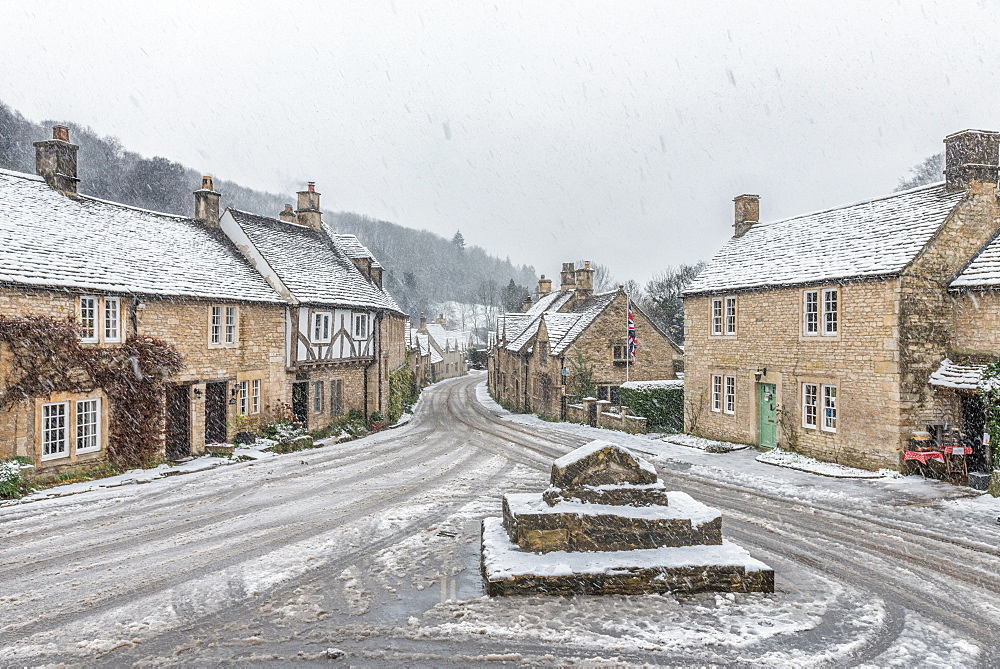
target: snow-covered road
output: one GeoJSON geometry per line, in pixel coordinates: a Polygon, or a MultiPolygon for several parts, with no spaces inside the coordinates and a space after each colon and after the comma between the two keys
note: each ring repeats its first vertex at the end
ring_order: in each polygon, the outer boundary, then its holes
{"type": "MultiPolygon", "coordinates": [[[[906,490],[929,485],[907,479],[888,482],[832,480],[755,463],[750,452],[706,454],[679,446],[656,447],[654,461],[667,483],[725,511],[724,533],[776,569],[775,594],[566,598],[541,597],[485,599],[478,576],[478,520],[498,513],[502,493],[542,489],[553,459],[598,435],[590,429],[507,416],[476,401],[481,375],[443,382],[425,391],[420,409],[409,426],[357,441],[219,469],[0,509],[0,664],[126,665],[305,662],[329,663],[328,649],[341,649],[351,663],[464,666],[488,661],[560,664],[580,659],[598,663],[926,666],[997,666],[1000,643],[1000,531],[984,521],[996,510],[979,500],[926,504],[906,490]]],[[[625,446],[643,446],[643,437],[620,437],[625,446]]]]}

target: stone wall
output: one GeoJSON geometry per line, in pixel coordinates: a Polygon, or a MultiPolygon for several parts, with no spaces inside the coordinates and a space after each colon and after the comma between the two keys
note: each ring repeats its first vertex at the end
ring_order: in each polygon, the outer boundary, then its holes
{"type": "Polygon", "coordinates": [[[367,368],[365,363],[352,362],[337,364],[324,364],[298,368],[297,372],[289,373],[287,383],[290,389],[292,383],[302,382],[307,384],[307,429],[312,430],[324,428],[340,416],[353,409],[361,411],[367,416],[378,408],[378,390],[377,367],[373,365],[367,368]],[[338,380],[341,382],[342,394],[341,412],[336,412],[331,393],[331,383],[338,380]],[[316,411],[316,383],[321,385],[319,411],[316,411]],[[366,379],[368,402],[366,406],[366,379]]]}
{"type": "Polygon", "coordinates": [[[942,359],[955,353],[956,346],[963,348],[968,344],[979,349],[994,346],[995,335],[989,331],[990,321],[996,318],[988,313],[990,306],[996,305],[995,299],[987,299],[987,308],[979,310],[983,320],[976,321],[970,318],[969,303],[961,299],[957,302],[947,291],[947,284],[1000,229],[1000,206],[997,201],[995,185],[973,182],[966,197],[955,208],[937,234],[906,271],[901,280],[901,298],[899,311],[900,388],[903,430],[899,436],[901,449],[907,445],[911,431],[948,408],[935,406],[936,394],[927,379],[938,367],[942,359]]]}
{"type": "Polygon", "coordinates": [[[867,280],[836,286],[811,286],[810,290],[839,287],[839,332],[836,337],[802,335],[803,287],[742,292],[737,295],[737,334],[733,336],[711,336],[711,296],[695,296],[685,299],[685,430],[711,439],[757,444],[757,370],[767,369],[760,382],[776,384],[777,405],[785,412],[779,428],[779,444],[825,460],[866,467],[898,467],[898,446],[901,432],[898,383],[899,372],[896,318],[899,298],[897,280],[867,280]],[[802,382],[836,385],[838,389],[838,425],[836,433],[802,427],[802,382]],[[733,414],[711,411],[711,375],[733,375],[736,380],[735,409],[733,414]]]}

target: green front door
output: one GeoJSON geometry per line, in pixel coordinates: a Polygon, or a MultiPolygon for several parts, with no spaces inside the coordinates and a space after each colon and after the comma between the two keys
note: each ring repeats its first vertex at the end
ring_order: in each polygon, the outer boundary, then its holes
{"type": "Polygon", "coordinates": [[[762,448],[774,448],[777,444],[777,418],[775,388],[775,384],[757,383],[758,425],[758,445],[762,448]]]}

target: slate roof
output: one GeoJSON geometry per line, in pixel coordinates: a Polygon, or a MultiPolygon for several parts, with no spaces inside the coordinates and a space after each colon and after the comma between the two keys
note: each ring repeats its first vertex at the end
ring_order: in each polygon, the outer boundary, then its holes
{"type": "Polygon", "coordinates": [[[437,323],[426,323],[426,330],[427,333],[442,350],[449,346],[453,350],[458,349],[465,350],[474,340],[470,332],[458,330],[450,330],[437,323]]]}
{"type": "Polygon", "coordinates": [[[563,290],[550,293],[542,297],[536,302],[524,313],[533,314],[538,314],[548,310],[557,311],[571,299],[574,291],[567,290],[563,290]]]}
{"type": "Polygon", "coordinates": [[[27,285],[162,296],[261,302],[284,302],[281,298],[218,229],[209,228],[189,218],[144,210],[85,196],[67,197],[52,189],[39,177],[0,169],[0,282],[27,285]]]}
{"type": "Polygon", "coordinates": [[[952,288],[962,288],[995,287],[1000,286],[1000,234],[978,253],[964,270],[948,285],[952,288]]]}
{"type": "Polygon", "coordinates": [[[569,312],[544,311],[536,313],[507,314],[507,342],[506,349],[515,352],[521,352],[537,333],[541,324],[544,320],[549,339],[549,349],[552,355],[561,355],[604,310],[620,292],[616,290],[601,294],[593,295],[569,312]]]}
{"type": "Polygon", "coordinates": [[[942,182],[892,194],[884,197],[772,222],[756,224],[741,237],[730,239],[687,288],[685,295],[742,289],[793,285],[824,281],[898,274],[918,255],[963,196],[963,192],[947,192],[942,182]]]}
{"type": "Polygon", "coordinates": [[[339,248],[347,257],[352,259],[363,258],[370,258],[372,261],[372,267],[382,268],[382,266],[367,247],[362,244],[355,235],[351,234],[333,233],[331,235],[339,248]]]}
{"type": "Polygon", "coordinates": [[[327,233],[299,225],[230,208],[233,218],[295,298],[302,303],[381,309],[402,313],[394,299],[367,279],[327,233]]]}
{"type": "Polygon", "coordinates": [[[954,363],[946,357],[940,364],[938,369],[930,374],[929,381],[931,385],[956,389],[978,390],[982,374],[985,370],[986,365],[959,365],[954,363]]]}

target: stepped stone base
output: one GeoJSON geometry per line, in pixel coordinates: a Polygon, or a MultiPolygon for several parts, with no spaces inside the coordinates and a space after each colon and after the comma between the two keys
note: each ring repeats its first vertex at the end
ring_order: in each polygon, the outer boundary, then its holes
{"type": "Polygon", "coordinates": [[[504,526],[513,541],[525,550],[539,552],[564,551],[617,551],[698,545],[722,545],[722,514],[679,492],[670,492],[671,504],[666,506],[631,507],[564,501],[551,505],[538,494],[514,494],[504,496],[503,505],[504,526]]]}
{"type": "Polygon", "coordinates": [[[706,591],[727,592],[774,592],[774,572],[767,565],[754,559],[742,548],[734,544],[686,546],[620,551],[597,551],[578,553],[539,554],[525,551],[510,541],[499,518],[486,518],[482,526],[482,556],[481,569],[488,596],[548,594],[557,595],[602,594],[689,593],[706,591]]]}

